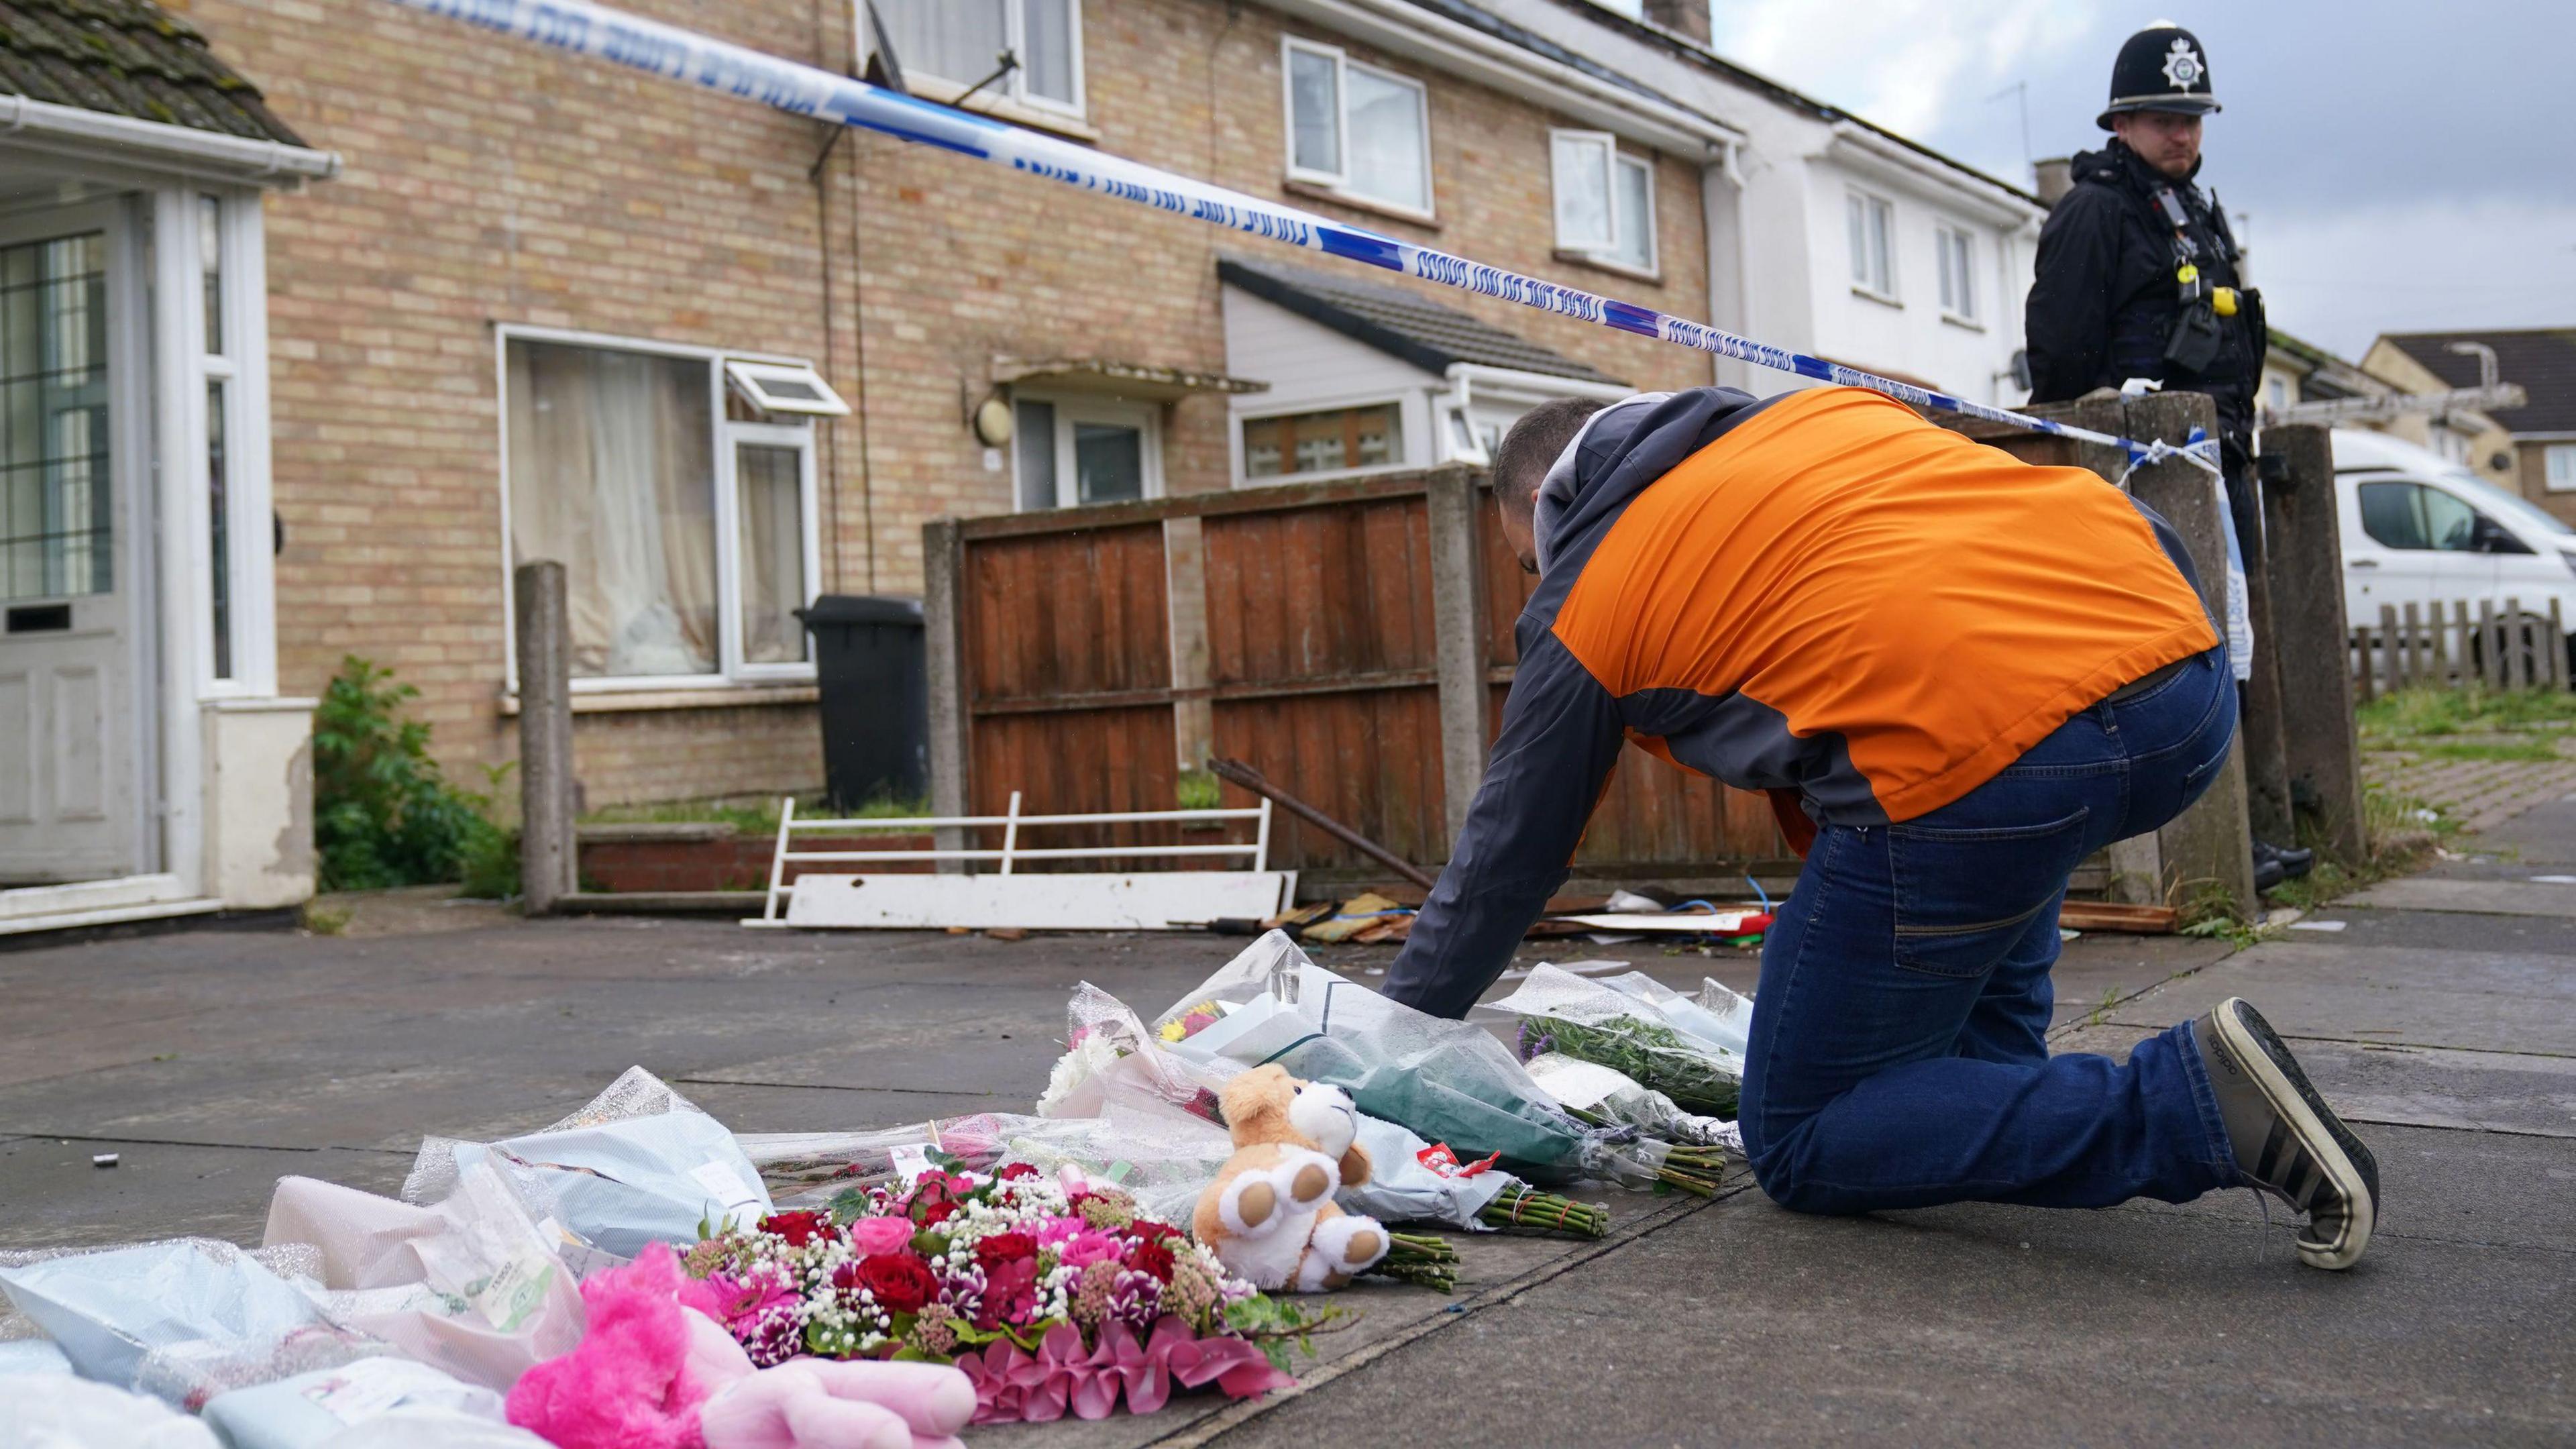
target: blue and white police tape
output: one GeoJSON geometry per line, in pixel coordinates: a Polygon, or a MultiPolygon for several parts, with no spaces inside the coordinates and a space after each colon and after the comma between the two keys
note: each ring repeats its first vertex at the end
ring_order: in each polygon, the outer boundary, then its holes
{"type": "Polygon", "coordinates": [[[581,0],[387,0],[397,5],[719,91],[794,114],[862,128],[1253,235],[1816,380],[1877,390],[1925,410],[1944,411],[2125,450],[2133,468],[2179,457],[2215,474],[2214,447],[2134,441],[1974,402],[1763,343],[1655,310],[1494,267],[1103,153],[1059,139],[581,0]]]}

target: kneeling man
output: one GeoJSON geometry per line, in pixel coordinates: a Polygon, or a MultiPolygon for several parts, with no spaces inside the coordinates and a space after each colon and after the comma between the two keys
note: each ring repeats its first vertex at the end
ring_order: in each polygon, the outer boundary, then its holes
{"type": "Polygon", "coordinates": [[[2156,829],[2198,798],[2227,758],[2236,714],[2232,677],[2179,540],[2164,521],[2090,471],[2027,465],[1862,389],[1822,388],[1765,399],[1713,388],[1538,407],[1510,429],[1492,463],[1503,532],[1540,584],[1518,622],[1519,661],[1501,732],[1464,831],[1389,977],[1388,994],[1425,1011],[1461,1017],[1496,979],[1568,867],[1624,741],[1736,787],[1766,791],[1805,867],[1765,944],[1742,1101],[1743,1139],[1763,1190],[1793,1210],[1840,1214],[1972,1200],[2098,1208],[2141,1195],[2176,1202],[2239,1184],[2268,1190],[2308,1212],[2298,1251],[2312,1266],[2347,1268],[2369,1241],[2378,1196],[2375,1160],[2318,1095],[2263,1017],[2240,999],[2138,1044],[2128,1060],[2047,1053],[2059,906],[2074,867],[2110,842],[2156,829]]]}

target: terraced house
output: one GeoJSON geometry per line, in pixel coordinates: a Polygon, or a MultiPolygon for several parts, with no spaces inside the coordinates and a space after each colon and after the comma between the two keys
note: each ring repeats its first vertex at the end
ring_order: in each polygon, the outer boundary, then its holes
{"type": "MultiPolygon", "coordinates": [[[[510,567],[558,558],[571,578],[578,776],[588,806],[812,790],[822,778],[809,645],[795,612],[817,595],[917,593],[924,521],[1475,460],[1536,401],[1744,379],[1689,351],[1280,249],[1191,222],[540,49],[368,0],[22,0],[0,11],[0,175],[6,466],[0,500],[0,930],[294,901],[312,889],[307,751],[311,699],[351,653],[418,687],[440,758],[467,780],[515,750],[510,567]]],[[[831,70],[902,76],[912,91],[1524,272],[1733,326],[2005,401],[2019,294],[2011,272],[2039,211],[2022,193],[1727,69],[1706,51],[1706,10],[1680,0],[1627,19],[1566,0],[874,0],[875,27],[842,0],[631,0],[631,10],[831,70]]]]}

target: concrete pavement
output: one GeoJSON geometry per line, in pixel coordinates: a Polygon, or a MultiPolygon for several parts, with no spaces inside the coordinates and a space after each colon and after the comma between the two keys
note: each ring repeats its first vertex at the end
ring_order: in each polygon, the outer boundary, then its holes
{"type": "MultiPolygon", "coordinates": [[[[2071,945],[2058,975],[2060,1048],[2115,1051],[2232,993],[2262,1004],[2380,1155],[2387,1199],[2371,1255],[2345,1276],[2298,1267],[2286,1217],[2266,1223],[2249,1193],[2083,1214],[1974,1205],[1841,1221],[1787,1215],[1744,1184],[1714,1203],[1615,1194],[1613,1236],[1601,1243],[1488,1236],[1471,1241],[1455,1299],[1380,1284],[1344,1295],[1363,1321],[1325,1340],[1300,1392],[1242,1407],[1186,1400],[1155,1417],[978,1432],[978,1445],[1062,1445],[1866,1442],[2566,1443],[2576,1439],[2576,1043],[2576,886],[2531,878],[2576,873],[2576,803],[2560,803],[2469,839],[2481,853],[2313,915],[2342,931],[2298,930],[2230,956],[2223,942],[2090,936],[2071,945]],[[2506,910],[2457,891],[2447,905],[2404,894],[2445,885],[2516,889],[2506,910]]],[[[460,930],[375,936],[183,935],[0,954],[0,1246],[112,1241],[189,1231],[255,1242],[273,1178],[294,1171],[391,1192],[423,1132],[485,1137],[542,1125],[642,1062],[741,1131],[851,1127],[1029,1103],[1043,1083],[1071,986],[1088,978],[1152,1012],[1216,967],[1234,944],[1187,937],[982,938],[754,933],[711,923],[632,920],[500,921],[459,910],[460,930]]],[[[1624,956],[1682,986],[1707,972],[1748,988],[1752,959],[1563,945],[1524,957],[1624,956]]],[[[1348,947],[1323,959],[1365,981],[1390,952],[1348,947]]]]}

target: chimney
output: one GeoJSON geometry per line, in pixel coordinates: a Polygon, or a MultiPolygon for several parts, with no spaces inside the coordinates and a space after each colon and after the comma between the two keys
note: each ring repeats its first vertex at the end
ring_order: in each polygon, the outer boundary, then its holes
{"type": "Polygon", "coordinates": [[[1711,40],[1711,21],[1710,0],[1644,0],[1642,9],[1643,17],[1648,23],[1685,36],[1706,46],[1711,40]]]}
{"type": "Polygon", "coordinates": [[[2038,160],[2034,163],[2035,179],[2034,191],[2042,203],[2051,208],[2071,190],[2071,157],[2053,157],[2038,160]]]}

